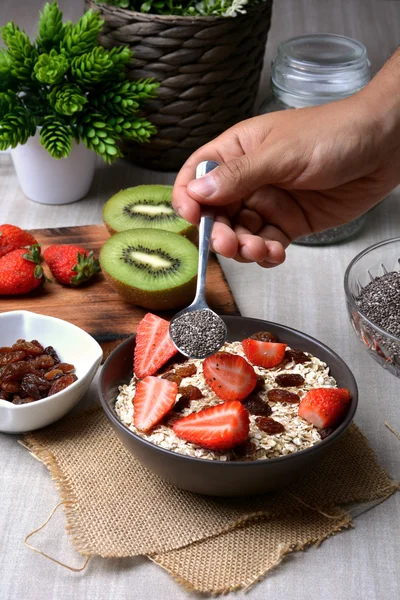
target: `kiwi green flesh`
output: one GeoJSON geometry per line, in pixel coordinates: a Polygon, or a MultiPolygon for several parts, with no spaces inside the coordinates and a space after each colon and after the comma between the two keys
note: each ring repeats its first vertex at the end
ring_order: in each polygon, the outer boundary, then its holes
{"type": "Polygon", "coordinates": [[[194,229],[192,225],[177,215],[172,206],[172,186],[160,185],[141,185],[120,191],[107,201],[103,209],[103,220],[111,233],[119,232],[136,228],[144,228],[161,229],[187,236],[194,229]]]}
{"type": "Polygon", "coordinates": [[[166,294],[196,279],[197,272],[198,254],[197,248],[185,238],[177,234],[160,230],[142,229],[136,229],[114,234],[103,246],[100,253],[100,262],[104,273],[123,286],[157,294],[166,294]]]}
{"type": "Polygon", "coordinates": [[[103,271],[105,278],[108,282],[121,296],[124,300],[132,304],[140,306],[152,311],[177,310],[188,306],[193,300],[195,296],[196,284],[196,276],[189,281],[177,287],[163,292],[155,291],[143,290],[126,285],[115,279],[107,272],[103,271]]]}

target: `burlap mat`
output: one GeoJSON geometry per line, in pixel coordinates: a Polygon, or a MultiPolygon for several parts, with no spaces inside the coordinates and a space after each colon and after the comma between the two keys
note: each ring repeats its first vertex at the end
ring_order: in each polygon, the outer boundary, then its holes
{"type": "Polygon", "coordinates": [[[365,439],[354,424],[341,441],[307,478],[285,490],[265,495],[232,499],[204,497],[180,490],[165,483],[139,464],[117,438],[102,411],[96,410],[77,417],[68,417],[54,426],[25,436],[24,443],[33,454],[48,467],[63,500],[67,523],[67,530],[77,551],[86,556],[120,557],[144,554],[163,567],[189,589],[209,593],[221,593],[252,585],[288,553],[319,542],[351,524],[351,516],[342,509],[343,504],[388,498],[398,487],[379,466],[365,439]]]}

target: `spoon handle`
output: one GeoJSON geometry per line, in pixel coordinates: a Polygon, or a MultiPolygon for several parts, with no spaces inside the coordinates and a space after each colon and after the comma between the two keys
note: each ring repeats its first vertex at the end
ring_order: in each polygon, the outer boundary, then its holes
{"type": "MultiPolygon", "coordinates": [[[[214,220],[214,209],[207,207],[202,209],[199,230],[199,249],[198,272],[197,285],[196,289],[195,302],[205,299],[205,287],[207,266],[211,236],[214,220]]],[[[196,178],[199,178],[208,173],[220,165],[219,163],[214,161],[203,161],[197,166],[196,173],[196,178]]]]}
{"type": "Polygon", "coordinates": [[[209,247],[214,218],[214,214],[202,214],[199,229],[199,250],[198,273],[195,302],[197,302],[205,298],[205,287],[206,275],[209,252],[209,247]]]}

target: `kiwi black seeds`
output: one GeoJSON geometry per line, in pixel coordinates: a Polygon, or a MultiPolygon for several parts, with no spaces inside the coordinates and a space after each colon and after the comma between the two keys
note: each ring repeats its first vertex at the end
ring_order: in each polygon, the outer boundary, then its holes
{"type": "Polygon", "coordinates": [[[205,309],[187,313],[175,320],[171,325],[171,334],[177,347],[185,354],[193,358],[203,358],[219,350],[225,340],[225,326],[223,321],[209,309],[205,309]]]}

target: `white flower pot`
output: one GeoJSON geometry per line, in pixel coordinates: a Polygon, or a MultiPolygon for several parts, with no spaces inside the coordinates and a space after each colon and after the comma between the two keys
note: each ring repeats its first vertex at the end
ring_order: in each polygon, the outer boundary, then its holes
{"type": "Polygon", "coordinates": [[[11,155],[23,193],[30,199],[36,202],[55,205],[71,203],[77,201],[86,195],[90,187],[94,174],[96,154],[86,148],[83,143],[78,144],[73,140],[71,152],[68,157],[61,159],[55,159],[41,146],[39,131],[34,136],[29,138],[26,144],[18,146],[11,150],[11,155]]]}

